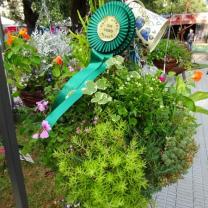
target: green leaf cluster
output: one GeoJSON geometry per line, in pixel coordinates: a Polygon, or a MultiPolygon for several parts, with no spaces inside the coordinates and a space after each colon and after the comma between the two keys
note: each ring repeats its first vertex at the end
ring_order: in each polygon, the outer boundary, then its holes
{"type": "Polygon", "coordinates": [[[16,37],[13,42],[12,46],[9,46],[6,50],[4,54],[4,61],[5,67],[8,72],[8,82],[13,86],[19,88],[17,89],[21,89],[25,88],[27,80],[32,76],[33,72],[33,70],[37,69],[40,65],[41,61],[40,57],[36,49],[27,42],[20,38],[16,37]]]}
{"type": "Polygon", "coordinates": [[[107,79],[103,78],[101,78],[95,82],[91,81],[87,81],[85,88],[82,89],[83,93],[87,95],[92,95],[94,94],[93,98],[91,100],[92,103],[97,103],[101,105],[107,104],[107,103],[112,101],[112,99],[108,94],[101,92],[96,91],[99,90],[105,90],[108,86],[108,84],[107,79]]]}

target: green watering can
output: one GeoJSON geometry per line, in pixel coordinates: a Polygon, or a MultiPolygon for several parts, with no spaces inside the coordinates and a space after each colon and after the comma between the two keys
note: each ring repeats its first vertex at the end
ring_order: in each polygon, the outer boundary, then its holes
{"type": "Polygon", "coordinates": [[[107,60],[115,55],[120,54],[129,47],[134,38],[136,33],[136,25],[135,14],[131,11],[134,9],[121,1],[110,1],[98,9],[92,16],[89,23],[87,35],[90,46],[92,48],[90,64],[84,69],[75,75],[65,84],[63,88],[59,93],[54,103],[52,111],[45,120],[42,126],[45,131],[49,132],[59,119],[74,103],[80,99],[83,95],[82,89],[86,87],[87,81],[93,81],[101,74],[106,71],[106,65],[105,63],[107,60]]]}

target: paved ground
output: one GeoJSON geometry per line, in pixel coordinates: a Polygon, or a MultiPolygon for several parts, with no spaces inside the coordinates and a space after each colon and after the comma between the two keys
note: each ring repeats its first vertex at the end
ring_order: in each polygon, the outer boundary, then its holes
{"type": "MultiPolygon", "coordinates": [[[[197,116],[198,123],[202,124],[198,129],[196,136],[196,140],[200,147],[197,155],[195,158],[193,165],[189,170],[187,175],[185,175],[183,179],[174,184],[163,189],[160,193],[156,194],[155,198],[157,203],[156,207],[159,208],[208,208],[208,116],[199,114],[195,116],[197,116]]],[[[197,84],[196,90],[208,91],[208,76],[205,75],[202,81],[197,84]]],[[[208,109],[208,100],[202,102],[198,104],[208,109]]],[[[208,72],[208,68],[207,70],[203,70],[204,72],[208,72]]]]}
{"type": "Polygon", "coordinates": [[[208,64],[208,53],[194,53],[192,57],[193,58],[193,62],[201,64],[208,64]]]}

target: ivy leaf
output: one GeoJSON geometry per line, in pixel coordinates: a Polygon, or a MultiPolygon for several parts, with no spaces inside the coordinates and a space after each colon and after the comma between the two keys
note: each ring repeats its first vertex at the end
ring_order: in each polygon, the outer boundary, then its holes
{"type": "Polygon", "coordinates": [[[60,77],[61,73],[59,66],[55,66],[52,70],[52,75],[56,78],[60,77]]]}
{"type": "Polygon", "coordinates": [[[103,78],[101,79],[100,79],[96,82],[97,88],[101,90],[105,90],[108,86],[107,79],[103,78]]]}
{"type": "Polygon", "coordinates": [[[86,87],[82,89],[83,94],[89,95],[93,95],[97,90],[97,85],[92,81],[87,81],[86,86],[86,87]]]}
{"type": "Polygon", "coordinates": [[[93,103],[98,103],[99,105],[103,105],[108,103],[108,102],[112,101],[112,98],[108,95],[106,93],[98,92],[94,95],[96,96],[90,101],[93,103]]]}
{"type": "Polygon", "coordinates": [[[95,93],[95,97],[91,100],[92,103],[96,103],[100,102],[103,98],[104,94],[100,92],[96,92],[98,93],[95,93]]]}

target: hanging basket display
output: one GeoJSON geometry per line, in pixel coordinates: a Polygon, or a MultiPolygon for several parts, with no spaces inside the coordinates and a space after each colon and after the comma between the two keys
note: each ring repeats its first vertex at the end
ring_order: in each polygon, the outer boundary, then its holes
{"type": "Polygon", "coordinates": [[[163,60],[153,60],[153,64],[159,69],[163,70],[165,65],[165,69],[166,73],[170,72],[171,71],[176,73],[176,75],[177,75],[184,72],[185,71],[187,70],[183,67],[179,65],[181,64],[177,62],[177,60],[169,56],[167,56],[166,61],[166,62],[163,60]]]}

